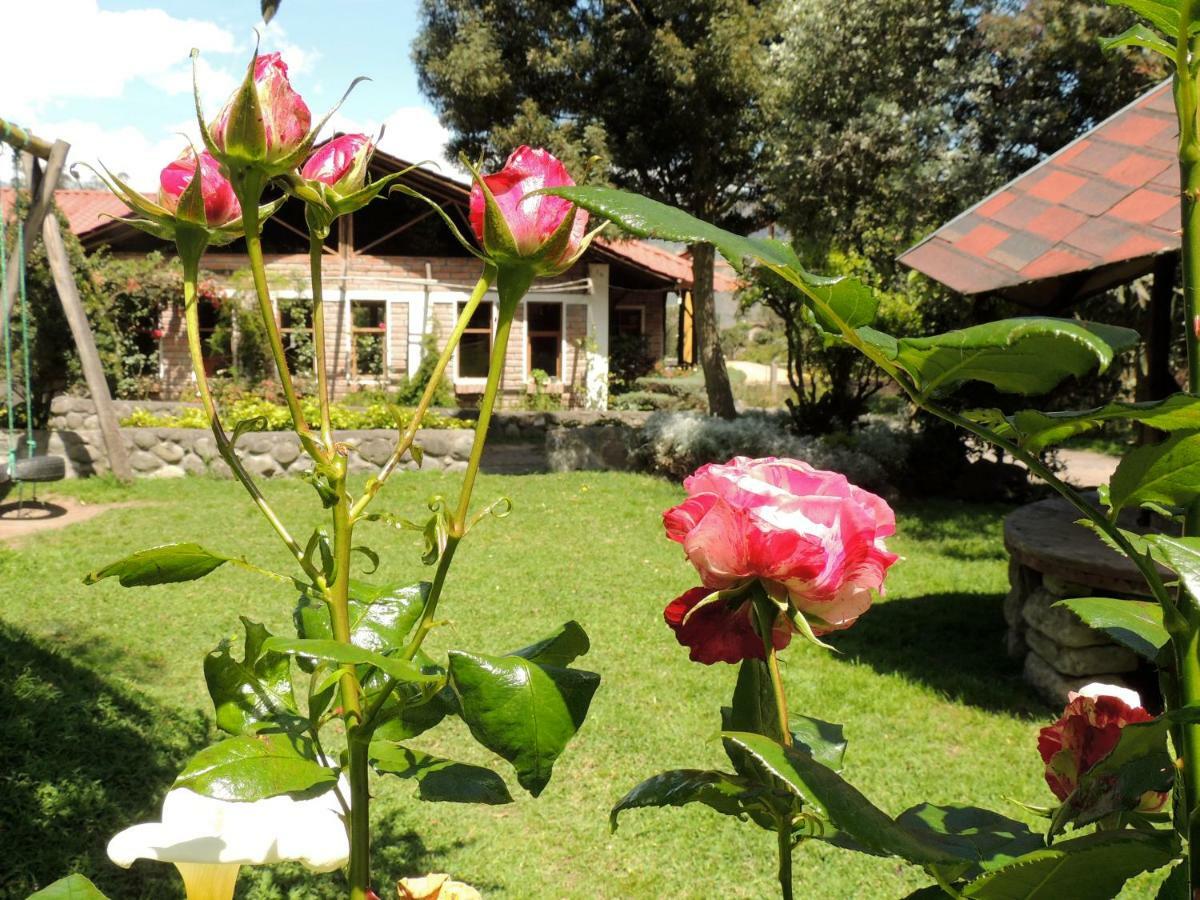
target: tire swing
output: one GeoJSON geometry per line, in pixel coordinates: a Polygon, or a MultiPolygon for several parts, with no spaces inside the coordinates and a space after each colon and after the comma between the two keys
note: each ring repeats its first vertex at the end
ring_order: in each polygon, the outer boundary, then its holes
{"type": "MultiPolygon", "coordinates": [[[[5,366],[5,400],[7,420],[8,450],[6,463],[0,465],[0,501],[16,487],[18,491],[18,516],[25,505],[24,485],[32,485],[32,501],[37,502],[36,487],[38,483],[62,480],[65,476],[65,461],[59,456],[36,456],[37,445],[32,426],[31,370],[29,356],[29,321],[25,258],[25,236],[23,224],[19,216],[15,216],[14,251],[10,259],[17,268],[17,302],[20,314],[25,436],[25,455],[18,459],[19,430],[16,426],[16,403],[14,398],[12,314],[4,316],[2,324],[5,366]]],[[[4,216],[0,212],[0,285],[7,284],[9,256],[4,216]]],[[[14,198],[18,187],[16,157],[14,152],[14,198]]]]}

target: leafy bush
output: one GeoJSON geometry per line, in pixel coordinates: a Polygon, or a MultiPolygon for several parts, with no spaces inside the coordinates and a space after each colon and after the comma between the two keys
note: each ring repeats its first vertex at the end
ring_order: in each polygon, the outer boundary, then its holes
{"type": "MultiPolygon", "coordinates": [[[[333,404],[331,408],[331,420],[335,429],[343,430],[403,428],[411,421],[414,410],[383,403],[374,403],[362,408],[333,404]]],[[[292,429],[291,418],[286,406],[256,397],[244,397],[233,402],[222,411],[224,421],[234,423],[255,419],[260,420],[255,430],[284,431],[292,429]]],[[[125,427],[209,428],[209,423],[201,408],[189,408],[176,415],[156,414],[139,406],[120,423],[125,427]]],[[[473,427],[473,422],[429,411],[423,418],[422,427],[433,429],[464,429],[473,427]]],[[[318,427],[320,419],[319,407],[315,400],[304,400],[301,405],[310,426],[318,427]]]]}
{"type": "Polygon", "coordinates": [[[905,440],[898,434],[889,445],[884,426],[868,430],[872,436],[860,446],[852,439],[831,440],[819,437],[799,436],[789,431],[789,417],[785,414],[747,413],[734,420],[725,420],[692,412],[660,412],[649,417],[642,429],[635,455],[641,466],[650,471],[680,480],[705,463],[729,461],[733,456],[768,457],[789,457],[805,461],[818,468],[843,472],[852,482],[872,490],[886,490],[890,485],[889,469],[866,451],[873,450],[884,458],[903,459],[907,454],[901,447],[905,440]]]}
{"type": "MultiPolygon", "coordinates": [[[[422,339],[422,358],[416,372],[401,379],[394,392],[395,402],[401,406],[414,406],[418,404],[433,376],[440,352],[437,333],[431,332],[425,334],[422,339]]],[[[447,378],[443,377],[434,393],[431,405],[439,407],[452,407],[456,405],[453,389],[447,378]]]]}

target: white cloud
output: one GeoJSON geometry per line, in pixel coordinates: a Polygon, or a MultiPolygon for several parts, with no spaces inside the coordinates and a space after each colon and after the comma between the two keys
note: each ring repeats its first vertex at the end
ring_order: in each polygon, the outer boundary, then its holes
{"type": "MultiPolygon", "coordinates": [[[[439,173],[461,180],[466,180],[465,175],[458,163],[449,159],[445,154],[445,147],[450,133],[439,121],[435,113],[428,108],[416,106],[405,106],[394,110],[384,121],[384,134],[379,147],[386,152],[413,163],[436,163],[439,173]]],[[[366,123],[350,119],[340,114],[334,116],[326,131],[328,135],[338,131],[374,134],[378,132],[379,123],[366,123]]]]}
{"type": "Polygon", "coordinates": [[[164,78],[171,80],[194,46],[208,53],[229,53],[238,49],[234,35],[217,24],[199,19],[180,19],[154,8],[119,11],[100,10],[97,0],[40,0],[36,3],[5,3],[4,22],[6,35],[53,33],[52,44],[31,40],[8,40],[0,57],[0,109],[18,121],[42,117],[67,100],[117,98],[135,81],[143,80],[153,85],[164,78]]]}
{"type": "MultiPolygon", "coordinates": [[[[195,122],[190,121],[150,134],[132,125],[117,128],[105,127],[84,120],[71,119],[42,124],[45,133],[53,135],[71,144],[68,166],[78,162],[98,167],[100,162],[141,191],[157,190],[159,171],[187,147],[187,140],[179,132],[184,132],[198,146],[195,122]]],[[[86,180],[90,174],[85,169],[78,174],[86,180]]]]}

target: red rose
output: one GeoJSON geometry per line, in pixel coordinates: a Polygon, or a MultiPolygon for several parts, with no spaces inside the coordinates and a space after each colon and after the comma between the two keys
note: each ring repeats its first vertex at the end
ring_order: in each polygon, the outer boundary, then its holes
{"type": "MultiPolygon", "coordinates": [[[[219,227],[241,216],[240,206],[230,183],[220,172],[218,162],[206,151],[202,151],[199,156],[201,191],[204,203],[206,223],[209,227],[219,227]]],[[[189,149],[162,170],[160,176],[159,205],[173,213],[178,207],[180,197],[191,183],[196,173],[197,163],[195,154],[189,149]]]]}
{"type": "MultiPolygon", "coordinates": [[[[718,662],[736,664],[747,658],[766,659],[764,642],[755,629],[753,604],[748,597],[743,596],[732,601],[717,600],[702,607],[688,617],[689,612],[702,600],[714,592],[702,586],[689,590],[669,604],[664,611],[664,619],[674,632],[680,644],[689,647],[691,660],[709,665],[718,662]]],[[[774,631],[773,642],[776,650],[783,650],[791,640],[791,625],[781,618],[774,631]]]]}
{"type": "MultiPolygon", "coordinates": [[[[1119,740],[1121,730],[1130,723],[1149,721],[1152,717],[1142,706],[1138,692],[1116,686],[1094,683],[1068,695],[1068,703],[1062,716],[1054,724],[1041,729],[1038,738],[1038,749],[1045,765],[1046,783],[1061,802],[1074,791],[1080,777],[1110,753],[1119,740]]],[[[1165,805],[1168,795],[1164,792],[1146,791],[1137,809],[1142,812],[1156,812],[1165,805]]]]}
{"type": "MultiPolygon", "coordinates": [[[[544,195],[526,196],[539,189],[571,186],[575,183],[563,164],[546,150],[522,146],[512,153],[505,165],[499,172],[481,177],[493,195],[503,221],[514,242],[517,260],[535,263],[541,275],[560,273],[580,250],[589,215],[582,209],[575,211],[568,241],[547,257],[550,238],[572,213],[573,203],[559,197],[544,195]]],[[[497,248],[489,246],[485,226],[486,206],[482,188],[475,182],[470,197],[470,222],[475,235],[489,253],[509,254],[513,248],[497,248]]]]}
{"type": "Polygon", "coordinates": [[[310,156],[301,169],[301,177],[310,181],[318,181],[336,189],[340,194],[348,194],[360,189],[365,181],[366,167],[374,148],[368,136],[363,134],[345,134],[326,142],[310,156]]]}
{"type": "Polygon", "coordinates": [[[870,605],[874,594],[881,592],[886,570],[899,558],[886,550],[883,539],[895,533],[894,514],[884,499],[850,484],[842,474],[817,470],[803,461],[738,457],[724,465],[705,465],[683,482],[689,499],[663,513],[667,537],[681,543],[707,589],[711,590],[737,589],[758,579],[771,597],[789,600],[792,606],[810,620],[817,635],[849,627],[870,605]]]}

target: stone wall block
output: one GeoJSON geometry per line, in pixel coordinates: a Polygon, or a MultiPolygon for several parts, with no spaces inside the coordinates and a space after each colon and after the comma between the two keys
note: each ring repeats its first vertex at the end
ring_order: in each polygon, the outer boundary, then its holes
{"type": "Polygon", "coordinates": [[[1062,598],[1043,587],[1035,590],[1027,596],[1022,611],[1023,619],[1030,625],[1050,637],[1058,644],[1069,647],[1085,648],[1111,643],[1106,635],[1087,626],[1073,613],[1064,607],[1054,606],[1062,598]]]}
{"type": "Polygon", "coordinates": [[[286,468],[296,461],[300,454],[299,439],[292,434],[283,434],[280,439],[276,440],[271,450],[271,455],[282,467],[286,468]]]}
{"type": "Polygon", "coordinates": [[[243,467],[252,474],[268,478],[282,473],[282,469],[269,454],[246,455],[243,459],[243,467]]]}
{"type": "Polygon", "coordinates": [[[287,432],[261,432],[257,433],[251,432],[242,437],[238,445],[240,449],[249,454],[269,454],[273,448],[275,434],[283,434],[287,432]]]}
{"type": "Polygon", "coordinates": [[[205,434],[197,437],[193,443],[193,450],[203,461],[209,461],[218,456],[215,440],[210,434],[205,434]]]}
{"type": "Polygon", "coordinates": [[[1024,629],[1025,625],[1023,610],[1026,596],[1017,586],[1013,586],[1006,596],[1003,605],[1003,616],[1010,630],[1020,631],[1024,629]]]}
{"type": "MultiPolygon", "coordinates": [[[[1075,692],[1095,680],[1092,676],[1078,677],[1064,674],[1058,671],[1036,653],[1028,653],[1025,658],[1023,672],[1025,680],[1033,686],[1048,703],[1060,708],[1066,704],[1069,692],[1075,692]]],[[[1127,688],[1129,683],[1117,675],[1105,675],[1104,682],[1127,688]]]]}
{"type": "Polygon", "coordinates": [[[590,425],[573,428],[551,428],[546,433],[547,465],[550,471],[562,472],[567,471],[623,470],[629,469],[630,441],[626,429],[599,425],[590,425]]]}
{"type": "Polygon", "coordinates": [[[1095,590],[1085,585],[1069,581],[1051,574],[1047,574],[1042,577],[1042,583],[1046,590],[1058,598],[1070,598],[1094,596],[1095,590]]]}
{"type": "Polygon", "coordinates": [[[1135,671],[1139,665],[1137,656],[1128,649],[1114,645],[1087,647],[1069,647],[1061,645],[1037,629],[1031,628],[1025,634],[1025,639],[1034,653],[1053,666],[1057,671],[1069,676],[1092,676],[1135,671]]]}
{"type": "Polygon", "coordinates": [[[160,440],[154,429],[137,428],[132,430],[132,438],[134,446],[141,450],[150,451],[157,445],[160,440]]]}
{"type": "Polygon", "coordinates": [[[155,455],[145,450],[140,449],[133,452],[130,456],[130,464],[132,469],[137,472],[146,473],[152,472],[158,469],[163,465],[163,461],[155,455]]]}
{"type": "Polygon", "coordinates": [[[179,444],[168,441],[163,441],[156,444],[152,449],[153,453],[166,463],[171,464],[175,464],[181,461],[185,455],[185,451],[179,444]]]}
{"type": "Polygon", "coordinates": [[[187,476],[187,471],[182,467],[178,465],[166,465],[161,468],[151,473],[149,477],[156,478],[180,478],[187,476]]]}
{"type": "Polygon", "coordinates": [[[180,465],[187,474],[194,475],[203,475],[209,472],[209,467],[200,457],[193,453],[189,453],[183,459],[180,465]]]}
{"type": "Polygon", "coordinates": [[[231,479],[233,475],[232,471],[226,462],[222,459],[216,459],[208,464],[208,469],[209,473],[216,477],[221,478],[231,479]]]}
{"type": "Polygon", "coordinates": [[[369,438],[360,442],[357,448],[358,455],[367,462],[376,467],[381,466],[390,456],[396,442],[395,438],[369,438]]]}

